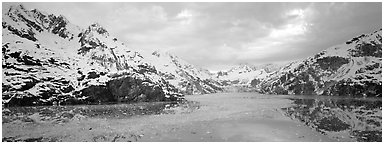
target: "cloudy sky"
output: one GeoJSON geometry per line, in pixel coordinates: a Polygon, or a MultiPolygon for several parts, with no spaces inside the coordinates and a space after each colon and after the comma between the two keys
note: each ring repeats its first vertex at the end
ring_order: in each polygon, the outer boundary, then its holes
{"type": "Polygon", "coordinates": [[[233,65],[241,63],[257,64],[270,63],[278,63],[305,58],[331,46],[342,43],[360,34],[372,32],[381,28],[382,14],[382,8],[381,3],[265,3],[258,2],[248,3],[220,3],[213,3],[24,3],[25,8],[36,8],[51,13],[64,15],[68,20],[77,25],[84,27],[96,22],[102,25],[112,34],[132,47],[151,50],[156,49],[168,50],[191,63],[214,71],[228,68],[233,65]]]}

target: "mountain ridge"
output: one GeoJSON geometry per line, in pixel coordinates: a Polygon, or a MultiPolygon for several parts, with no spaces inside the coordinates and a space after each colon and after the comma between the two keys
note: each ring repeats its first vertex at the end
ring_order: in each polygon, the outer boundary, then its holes
{"type": "MultiPolygon", "coordinates": [[[[3,42],[2,46],[3,58],[3,80],[2,84],[3,92],[3,104],[10,105],[49,105],[55,102],[66,103],[95,103],[115,101],[153,101],[175,100],[181,98],[183,92],[176,88],[161,76],[159,71],[150,62],[149,58],[144,58],[139,52],[133,51],[108,33],[108,31],[99,24],[92,24],[86,28],[82,29],[70,23],[65,17],[41,12],[35,9],[31,10],[27,10],[21,5],[10,7],[7,13],[3,14],[3,42]]],[[[210,82],[206,82],[205,87],[200,87],[190,93],[209,93],[210,82]]],[[[185,77],[193,77],[193,82],[197,80],[197,85],[203,82],[195,73],[189,74],[188,72],[185,77]]],[[[178,69],[185,68],[195,69],[192,65],[184,63],[178,67],[178,69]]],[[[173,63],[180,61],[172,57],[173,63]]],[[[190,79],[183,81],[189,83],[190,79]]]]}
{"type": "Polygon", "coordinates": [[[302,61],[289,64],[271,75],[264,81],[260,85],[262,93],[287,94],[332,95],[373,97],[381,97],[381,89],[382,83],[381,78],[382,70],[382,53],[381,51],[382,33],[381,29],[370,34],[364,34],[351,39],[345,43],[331,47],[308,58],[302,61]]]}
{"type": "Polygon", "coordinates": [[[221,92],[226,92],[230,89],[240,89],[245,88],[250,91],[257,91],[262,93],[277,94],[324,95],[370,96],[381,97],[381,40],[381,29],[371,34],[364,34],[351,39],[343,44],[332,47],[316,54],[301,61],[295,61],[284,66],[269,64],[255,66],[244,64],[213,74],[205,69],[197,67],[169,52],[160,50],[154,51],[139,51],[129,47],[114,37],[103,27],[99,23],[94,23],[83,29],[70,23],[64,16],[45,13],[36,9],[28,10],[22,5],[11,6],[7,12],[3,13],[2,72],[2,84],[3,104],[11,106],[38,105],[50,105],[54,103],[71,104],[85,104],[110,102],[163,101],[180,100],[184,94],[205,94],[221,92]]]}

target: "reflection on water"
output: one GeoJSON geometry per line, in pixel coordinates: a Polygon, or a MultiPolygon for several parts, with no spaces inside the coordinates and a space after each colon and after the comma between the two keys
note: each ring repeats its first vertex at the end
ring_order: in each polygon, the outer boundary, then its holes
{"type": "MultiPolygon", "coordinates": [[[[3,108],[2,113],[2,124],[8,123],[11,125],[22,125],[49,124],[46,126],[52,126],[55,124],[62,124],[72,122],[70,121],[78,122],[78,120],[90,118],[95,119],[99,119],[99,118],[112,120],[116,119],[123,120],[131,118],[135,116],[172,114],[179,113],[189,113],[200,108],[200,104],[198,102],[186,101],[180,101],[176,102],[147,102],[127,104],[92,105],[59,106],[49,106],[27,107],[15,107],[3,108]]],[[[13,136],[2,137],[3,142],[42,142],[61,141],[61,137],[52,137],[43,135],[38,137],[33,137],[31,133],[24,136],[18,134],[13,136]]],[[[111,134],[105,135],[104,134],[96,135],[91,139],[94,141],[114,141],[117,139],[121,139],[127,141],[136,141],[143,136],[140,134],[135,134],[135,133],[127,135],[115,134],[111,132],[111,134]]],[[[33,127],[40,133],[45,130],[44,127],[33,127]]],[[[92,126],[91,128],[88,130],[92,130],[92,126]]]]}
{"type": "Polygon", "coordinates": [[[128,118],[133,116],[146,115],[155,115],[181,113],[189,113],[195,110],[200,108],[199,102],[185,101],[179,101],[177,102],[147,102],[127,104],[120,104],[98,105],[86,105],[64,106],[48,106],[26,107],[11,107],[3,109],[2,113],[2,117],[3,123],[7,123],[19,120],[23,122],[36,122],[40,121],[59,122],[67,122],[75,118],[95,117],[96,118],[128,118]]]}
{"type": "Polygon", "coordinates": [[[310,127],[323,134],[342,141],[347,138],[351,138],[356,141],[382,141],[382,104],[381,99],[359,99],[343,98],[321,97],[313,98],[315,97],[308,97],[304,98],[287,98],[293,101],[292,106],[282,109],[285,115],[293,119],[298,120],[310,127]]]}

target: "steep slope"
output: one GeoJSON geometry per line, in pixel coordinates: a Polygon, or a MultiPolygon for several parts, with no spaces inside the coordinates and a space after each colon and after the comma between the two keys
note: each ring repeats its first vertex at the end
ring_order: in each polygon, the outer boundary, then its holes
{"type": "Polygon", "coordinates": [[[178,99],[181,95],[175,87],[170,84],[161,77],[155,68],[149,64],[142,61],[143,57],[137,52],[130,51],[130,49],[113,37],[103,28],[96,23],[83,30],[72,24],[62,16],[49,15],[37,10],[27,10],[21,5],[17,6],[11,6],[7,12],[3,13],[2,48],[2,84],[3,104],[8,105],[42,105],[56,103],[91,103],[129,101],[155,101],[174,100],[178,99]]]}
{"type": "Polygon", "coordinates": [[[211,73],[207,70],[192,65],[172,54],[170,52],[158,50],[150,53],[143,51],[141,52],[144,57],[143,61],[152,64],[159,72],[161,76],[165,77],[165,80],[169,82],[184,93],[187,94],[203,94],[220,92],[222,91],[221,84],[213,79],[214,74],[211,73]]]}
{"type": "Polygon", "coordinates": [[[266,93],[281,94],[328,95],[376,97],[381,97],[382,93],[381,89],[382,87],[382,34],[381,28],[379,31],[366,35],[364,34],[353,39],[343,44],[332,47],[304,60],[300,62],[294,62],[275,72],[259,85],[262,92],[266,93]]]}

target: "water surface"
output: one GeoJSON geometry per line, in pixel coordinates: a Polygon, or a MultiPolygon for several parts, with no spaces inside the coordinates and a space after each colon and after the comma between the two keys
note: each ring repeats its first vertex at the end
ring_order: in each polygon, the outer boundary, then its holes
{"type": "Polygon", "coordinates": [[[381,99],[371,98],[354,98],[342,97],[320,96],[292,96],[287,99],[292,100],[292,106],[281,109],[284,111],[285,115],[295,120],[298,120],[308,126],[323,134],[339,140],[351,138],[355,138],[358,141],[381,141],[382,137],[382,103],[381,99]]]}
{"type": "Polygon", "coordinates": [[[60,106],[28,107],[3,108],[2,141],[193,141],[212,141],[216,142],[229,141],[235,142],[250,141],[280,141],[284,142],[299,141],[381,141],[381,116],[381,99],[365,99],[319,96],[296,96],[264,95],[253,93],[220,93],[205,95],[193,95],[185,97],[187,101],[177,102],[158,102],[127,104],[96,105],[60,106]]]}

